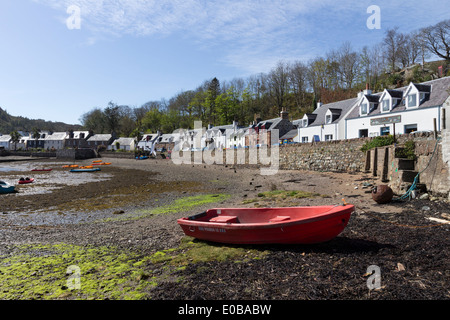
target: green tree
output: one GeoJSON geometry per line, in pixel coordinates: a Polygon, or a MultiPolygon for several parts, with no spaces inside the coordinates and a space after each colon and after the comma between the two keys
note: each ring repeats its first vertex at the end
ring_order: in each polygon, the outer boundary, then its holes
{"type": "Polygon", "coordinates": [[[17,148],[17,143],[19,142],[21,137],[22,137],[20,133],[16,130],[15,130],[10,133],[11,139],[11,140],[14,144],[15,146],[14,150],[18,149],[17,148]]]}
{"type": "Polygon", "coordinates": [[[107,107],[105,108],[104,113],[105,120],[106,124],[106,127],[109,133],[115,132],[118,133],[120,132],[120,118],[121,118],[119,106],[113,103],[114,102],[109,102],[107,107]]]}
{"type": "Polygon", "coordinates": [[[103,112],[100,108],[94,108],[94,109],[84,114],[80,117],[80,121],[83,126],[84,127],[88,130],[92,130],[93,132],[101,134],[101,133],[105,133],[106,127],[106,121],[105,116],[103,112]]]}

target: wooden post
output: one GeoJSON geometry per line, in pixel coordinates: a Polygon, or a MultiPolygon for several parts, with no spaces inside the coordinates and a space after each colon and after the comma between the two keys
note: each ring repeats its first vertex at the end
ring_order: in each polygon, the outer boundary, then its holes
{"type": "Polygon", "coordinates": [[[442,108],[442,129],[446,129],[446,109],[444,108],[442,108]]]}
{"type": "Polygon", "coordinates": [[[393,131],[394,145],[396,143],[395,132],[395,122],[393,122],[393,131]]]}
{"type": "Polygon", "coordinates": [[[436,118],[433,118],[434,133],[434,138],[437,139],[437,129],[436,118]]]}

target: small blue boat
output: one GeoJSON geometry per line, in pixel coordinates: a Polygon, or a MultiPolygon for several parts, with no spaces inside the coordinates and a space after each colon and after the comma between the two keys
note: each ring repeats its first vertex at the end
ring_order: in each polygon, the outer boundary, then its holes
{"type": "Polygon", "coordinates": [[[139,156],[141,157],[136,157],[136,160],[142,160],[150,158],[147,156],[139,156]]]}
{"type": "Polygon", "coordinates": [[[101,171],[101,169],[99,168],[88,168],[84,169],[80,168],[78,169],[71,169],[70,172],[92,172],[101,171]]]}
{"type": "Polygon", "coordinates": [[[8,183],[0,180],[0,194],[4,194],[11,193],[15,191],[15,186],[8,183]]]}

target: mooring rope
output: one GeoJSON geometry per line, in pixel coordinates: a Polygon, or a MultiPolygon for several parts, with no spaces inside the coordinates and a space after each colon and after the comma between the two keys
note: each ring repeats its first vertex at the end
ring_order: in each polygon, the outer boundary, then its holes
{"type": "Polygon", "coordinates": [[[432,154],[429,161],[428,162],[427,166],[416,175],[412,184],[408,190],[401,196],[397,198],[393,198],[393,201],[400,201],[408,199],[412,198],[411,197],[411,192],[416,189],[418,180],[420,175],[428,168],[436,152],[440,137],[437,137],[435,146],[432,154]]]}

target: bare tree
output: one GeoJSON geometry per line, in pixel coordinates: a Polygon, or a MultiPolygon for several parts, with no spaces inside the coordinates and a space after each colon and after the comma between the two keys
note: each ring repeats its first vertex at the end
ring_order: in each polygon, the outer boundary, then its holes
{"type": "Polygon", "coordinates": [[[268,79],[269,81],[270,95],[275,105],[278,109],[279,114],[283,108],[287,106],[287,95],[289,92],[289,66],[286,62],[280,61],[275,68],[270,71],[268,79]]]}
{"type": "Polygon", "coordinates": [[[396,28],[386,30],[385,38],[383,39],[383,43],[385,50],[385,54],[390,64],[391,71],[396,71],[397,63],[400,62],[405,66],[405,62],[407,66],[407,62],[405,56],[405,51],[406,36],[398,31],[398,27],[394,27],[396,28]]]}
{"type": "Polygon", "coordinates": [[[308,73],[307,67],[304,63],[300,61],[295,61],[290,67],[290,71],[289,78],[292,88],[294,100],[296,107],[299,108],[302,106],[305,97],[307,81],[307,71],[308,73]]]}
{"type": "Polygon", "coordinates": [[[421,29],[421,33],[423,37],[426,46],[429,51],[437,56],[446,60],[450,62],[450,19],[447,19],[440,22],[433,26],[421,29]]]}
{"type": "Polygon", "coordinates": [[[358,70],[359,62],[359,55],[354,51],[352,49],[350,42],[347,41],[341,46],[337,52],[337,56],[338,68],[341,80],[344,85],[349,89],[351,89],[355,80],[356,80],[358,70]]]}

